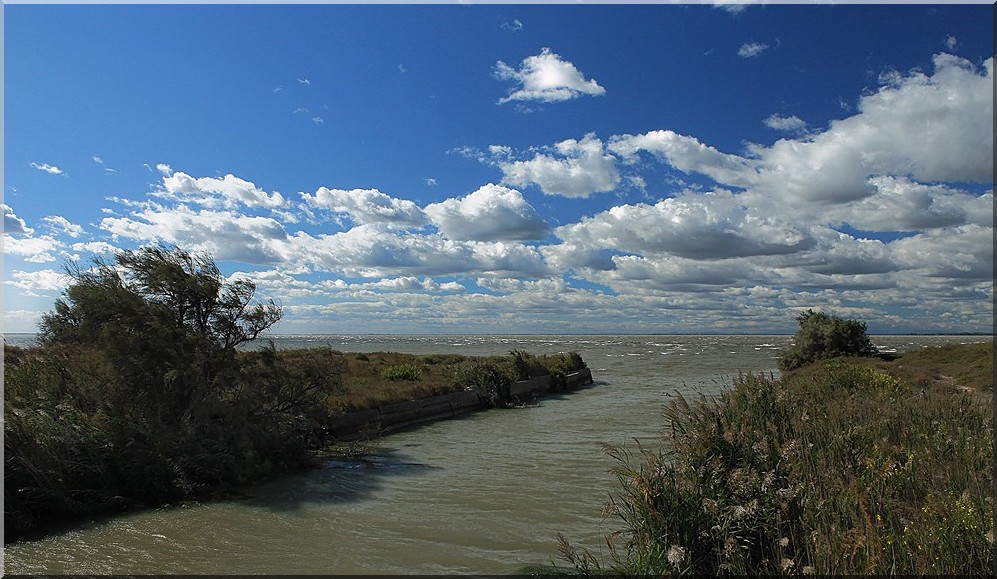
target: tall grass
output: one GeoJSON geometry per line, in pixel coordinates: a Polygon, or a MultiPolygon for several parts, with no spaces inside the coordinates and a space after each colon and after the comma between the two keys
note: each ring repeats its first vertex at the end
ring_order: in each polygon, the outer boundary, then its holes
{"type": "Polygon", "coordinates": [[[988,574],[994,569],[993,520],[994,465],[992,405],[983,409],[967,394],[927,388],[849,359],[835,359],[808,366],[781,379],[755,375],[739,375],[730,390],[713,399],[703,397],[690,401],[677,394],[667,408],[664,440],[656,448],[614,446],[607,449],[617,464],[613,470],[621,487],[606,509],[625,523],[622,529],[607,538],[609,560],[602,560],[561,538],[560,557],[580,573],[629,575],[706,574],[988,574]]]}

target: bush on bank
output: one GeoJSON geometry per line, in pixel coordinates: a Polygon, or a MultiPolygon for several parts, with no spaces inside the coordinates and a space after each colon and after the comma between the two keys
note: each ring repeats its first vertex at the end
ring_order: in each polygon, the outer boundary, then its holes
{"type": "Polygon", "coordinates": [[[854,320],[847,320],[810,309],[796,317],[799,328],[793,339],[793,344],[782,351],[779,364],[782,371],[796,369],[819,360],[844,356],[870,357],[879,354],[866,333],[866,323],[854,320]]]}
{"type": "Polygon", "coordinates": [[[40,348],[5,348],[4,380],[5,540],[10,540],[43,522],[196,497],[225,487],[244,484],[308,465],[307,439],[309,424],[316,419],[315,402],[338,385],[337,367],[330,356],[319,354],[292,360],[267,350],[239,357],[236,347],[255,338],[281,318],[281,308],[271,301],[262,304],[254,299],[255,286],[249,281],[225,282],[211,258],[164,245],[117,253],[111,262],[98,259],[89,269],[73,263],[66,268],[72,282],[40,324],[40,348]]]}
{"type": "Polygon", "coordinates": [[[709,574],[907,574],[987,574],[994,568],[993,517],[993,406],[978,404],[970,395],[917,385],[854,359],[839,358],[810,365],[780,379],[742,374],[719,398],[690,401],[676,395],[668,406],[662,449],[609,447],[620,489],[606,508],[625,524],[621,530],[608,537],[608,562],[561,538],[560,556],[576,573],[628,575],[709,574]]]}

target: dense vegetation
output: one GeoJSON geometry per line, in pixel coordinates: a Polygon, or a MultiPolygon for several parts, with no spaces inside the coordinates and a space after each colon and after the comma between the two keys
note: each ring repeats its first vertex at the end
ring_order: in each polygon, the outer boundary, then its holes
{"type": "Polygon", "coordinates": [[[263,350],[247,363],[238,363],[236,347],[257,337],[282,317],[279,305],[254,301],[255,285],[244,280],[226,284],[211,258],[161,246],[118,253],[112,262],[97,260],[90,269],[70,264],[71,284],[40,324],[40,349],[5,348],[4,380],[5,540],[41,522],[198,496],[208,490],[243,484],[309,464],[303,437],[314,397],[338,386],[337,362],[324,353],[292,361],[263,350]]]}
{"type": "Polygon", "coordinates": [[[780,369],[784,371],[799,368],[823,359],[845,356],[871,357],[878,353],[866,333],[866,323],[854,320],[847,320],[820,312],[815,312],[811,309],[796,317],[800,327],[794,337],[793,344],[781,352],[780,361],[780,369]]]}
{"type": "Polygon", "coordinates": [[[993,406],[993,343],[915,351],[892,361],[872,358],[828,358],[786,374],[779,378],[743,374],[719,398],[691,401],[677,395],[666,409],[667,424],[661,447],[608,447],[620,489],[606,508],[625,524],[621,530],[607,538],[608,561],[561,538],[560,557],[571,565],[570,573],[627,575],[712,574],[909,574],[988,574],[994,569],[993,406]]]}
{"type": "MultiPolygon", "coordinates": [[[[509,355],[480,357],[451,354],[422,355],[393,352],[339,353],[345,368],[338,387],[326,396],[324,404],[332,415],[370,409],[390,404],[420,399],[460,390],[475,390],[482,401],[491,406],[502,407],[511,402],[508,398],[508,387],[513,382],[539,376],[551,375],[554,379],[554,388],[565,385],[565,375],[586,368],[585,363],[576,352],[540,356],[513,350],[509,355]]],[[[283,350],[280,355],[292,355],[310,350],[283,350]]]]}
{"type": "Polygon", "coordinates": [[[254,301],[255,285],[246,281],[225,282],[209,256],[191,254],[175,247],[158,246],[117,254],[112,262],[97,260],[91,268],[70,264],[71,284],[42,321],[38,348],[4,347],[4,540],[13,540],[48,522],[214,495],[228,489],[314,465],[310,447],[321,439],[314,435],[337,414],[472,387],[484,401],[499,407],[509,401],[501,396],[501,386],[539,373],[559,375],[585,367],[577,354],[538,357],[516,351],[505,357],[423,356],[383,353],[348,355],[328,348],[277,350],[272,344],[258,349],[239,349],[281,319],[279,305],[254,301]]]}

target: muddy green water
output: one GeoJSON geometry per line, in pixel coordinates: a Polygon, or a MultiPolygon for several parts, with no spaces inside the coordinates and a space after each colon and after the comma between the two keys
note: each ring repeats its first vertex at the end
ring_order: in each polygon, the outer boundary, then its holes
{"type": "MultiPolygon", "coordinates": [[[[4,559],[6,574],[514,574],[525,565],[555,560],[557,532],[598,552],[603,536],[618,527],[615,519],[604,520],[599,510],[614,488],[614,479],[604,471],[613,464],[600,450],[600,443],[655,442],[669,393],[718,392],[740,371],[775,371],[777,350],[790,342],[789,336],[308,336],[278,338],[279,347],[330,345],[339,350],[355,352],[392,351],[419,353],[505,354],[514,348],[538,354],[577,350],[593,371],[595,385],[567,395],[544,398],[536,406],[484,412],[391,435],[381,440],[379,451],[364,461],[329,461],[320,469],[248,489],[246,499],[142,512],[88,524],[39,540],[6,545],[4,559]]],[[[902,351],[928,345],[992,340],[988,337],[892,336],[872,339],[881,349],[902,351]]]]}

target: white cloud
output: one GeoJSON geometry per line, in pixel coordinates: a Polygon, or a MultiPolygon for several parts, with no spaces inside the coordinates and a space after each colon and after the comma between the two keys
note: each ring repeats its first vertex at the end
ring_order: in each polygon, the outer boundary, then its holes
{"type": "Polygon", "coordinates": [[[120,251],[120,248],[108,243],[99,241],[92,242],[80,242],[72,244],[71,249],[76,252],[87,252],[97,254],[111,255],[120,251]]]}
{"type": "Polygon", "coordinates": [[[945,44],[946,48],[951,51],[956,49],[959,44],[958,39],[954,36],[950,35],[946,37],[945,44]]]}
{"type": "Polygon", "coordinates": [[[607,148],[620,156],[626,161],[631,163],[636,162],[638,151],[647,151],[678,169],[688,173],[693,172],[707,175],[719,183],[743,187],[749,184],[753,170],[752,161],[739,156],[722,153],[716,149],[702,143],[693,137],[682,135],[669,130],[657,130],[641,135],[623,135],[611,137],[607,148]]]}
{"type": "Polygon", "coordinates": [[[610,138],[609,150],[633,162],[639,150],[649,151],[679,170],[704,174],[723,185],[745,188],[759,205],[767,203],[773,210],[806,204],[826,205],[856,201],[876,193],[869,178],[886,175],[929,181],[991,182],[993,178],[993,101],[992,78],[993,59],[988,59],[979,73],[967,61],[944,54],[935,56],[935,75],[915,73],[860,99],[859,114],[834,122],[823,132],[807,135],[807,139],[781,139],[771,146],[751,145],[747,157],[723,153],[692,138],[669,131],[652,131],[644,135],[626,135],[610,138]]]}
{"type": "Polygon", "coordinates": [[[314,236],[299,231],[290,241],[294,262],[316,271],[336,272],[351,277],[431,276],[464,275],[479,273],[533,277],[551,272],[536,248],[517,243],[464,241],[451,240],[436,234],[424,234],[396,231],[373,225],[360,225],[339,233],[314,236]]]}
{"type": "Polygon", "coordinates": [[[863,231],[915,231],[927,229],[950,227],[973,223],[988,227],[993,227],[993,194],[975,195],[941,185],[928,185],[914,182],[906,178],[883,176],[869,180],[875,189],[873,194],[857,202],[832,208],[826,218],[833,223],[846,223],[863,231]]]}
{"type": "Polygon", "coordinates": [[[744,11],[747,7],[749,3],[754,3],[755,0],[713,0],[709,2],[714,5],[715,8],[718,8],[732,14],[738,14],[744,11]]]}
{"type": "Polygon", "coordinates": [[[559,158],[544,154],[537,154],[533,159],[526,161],[500,162],[500,167],[504,173],[503,182],[512,186],[525,187],[533,183],[537,184],[545,194],[579,198],[587,197],[593,193],[612,191],[620,181],[614,157],[604,152],[602,142],[591,132],[580,141],[570,139],[557,143],[554,148],[559,158]]]}
{"type": "Polygon", "coordinates": [[[451,199],[425,206],[425,213],[447,238],[459,240],[506,241],[540,240],[551,231],[548,225],[518,191],[493,184],[488,184],[460,199],[451,199]]]}
{"type": "Polygon", "coordinates": [[[808,126],[806,122],[794,115],[790,116],[784,116],[776,114],[772,114],[763,121],[766,126],[775,130],[797,133],[804,131],[808,126]]]}
{"type": "Polygon", "coordinates": [[[522,61],[520,68],[516,70],[501,61],[497,62],[494,73],[499,80],[511,80],[518,85],[507,97],[499,99],[498,103],[503,104],[512,101],[528,101],[557,102],[569,100],[585,95],[596,96],[604,95],[606,91],[594,79],[586,80],[581,72],[571,63],[563,59],[548,48],[543,48],[540,54],[528,57],[522,61]]]}
{"type": "Polygon", "coordinates": [[[313,236],[300,231],[291,239],[295,254],[295,259],[316,270],[340,272],[348,276],[359,277],[385,277],[393,275],[448,275],[462,272],[473,267],[471,249],[464,244],[444,239],[438,235],[400,234],[375,225],[363,224],[343,232],[313,236]]]}
{"type": "Polygon", "coordinates": [[[166,176],[170,176],[173,172],[171,168],[168,164],[162,163],[158,163],[155,168],[161,173],[166,176]]]}
{"type": "Polygon", "coordinates": [[[34,233],[33,229],[27,227],[25,221],[16,215],[11,207],[2,203],[3,213],[3,233],[9,235],[31,235],[34,233]]]}
{"type": "Polygon", "coordinates": [[[41,219],[42,222],[46,224],[54,231],[59,233],[63,233],[73,238],[77,238],[84,234],[84,231],[82,226],[70,222],[65,218],[61,216],[46,216],[41,219]]]}
{"type": "Polygon", "coordinates": [[[231,211],[194,211],[183,205],[170,208],[151,205],[127,217],[110,217],[102,219],[100,227],[115,236],[144,242],[159,241],[176,244],[184,248],[209,252],[217,259],[223,261],[231,260],[259,264],[278,263],[288,261],[287,234],[282,225],[272,218],[247,216],[231,211]]]}
{"type": "Polygon", "coordinates": [[[313,117],[312,117],[311,121],[315,124],[324,124],[324,120],[322,117],[317,116],[313,117]]]}
{"type": "Polygon", "coordinates": [[[11,278],[3,282],[8,285],[32,292],[41,291],[60,291],[64,289],[69,282],[69,278],[64,272],[46,269],[45,270],[31,271],[14,270],[11,274],[11,278]]]}
{"type": "Polygon", "coordinates": [[[814,242],[806,230],[772,216],[762,216],[742,205],[738,197],[730,192],[719,191],[707,194],[686,193],[651,205],[642,204],[618,206],[577,223],[559,227],[554,231],[559,238],[583,248],[609,249],[636,254],[668,254],[689,259],[710,260],[737,257],[795,253],[812,246],[814,242]]]}
{"type": "Polygon", "coordinates": [[[103,164],[104,162],[101,157],[97,156],[92,156],[92,160],[96,163],[99,164],[103,164]]]}
{"type": "Polygon", "coordinates": [[[355,224],[382,224],[397,227],[420,227],[427,224],[428,220],[421,209],[412,201],[392,197],[375,189],[360,189],[346,190],[321,187],[312,195],[301,193],[303,201],[310,207],[325,209],[347,215],[355,224]]]}
{"type": "Polygon", "coordinates": [[[300,78],[297,79],[298,83],[299,83],[303,85],[309,85],[311,84],[309,79],[305,78],[304,79],[300,78]]]}
{"type": "Polygon", "coordinates": [[[898,262],[907,266],[918,276],[933,278],[939,278],[947,283],[957,284],[964,280],[973,281],[988,281],[992,288],[994,263],[993,228],[974,225],[965,225],[950,229],[929,231],[891,243],[891,247],[898,262]]]}
{"type": "Polygon", "coordinates": [[[48,173],[53,174],[59,175],[64,173],[59,167],[45,163],[40,163],[30,162],[30,166],[34,168],[48,173]]]}
{"type": "MultiPolygon", "coordinates": [[[[280,208],[286,205],[286,201],[279,192],[268,194],[252,183],[229,174],[220,179],[210,177],[194,178],[184,172],[177,172],[163,178],[164,190],[153,193],[166,198],[196,203],[208,208],[222,208],[231,209],[241,205],[248,207],[280,208]]],[[[157,166],[163,172],[163,167],[168,171],[168,166],[157,166]]]]}
{"type": "Polygon", "coordinates": [[[60,253],[61,243],[49,236],[31,237],[15,237],[5,234],[3,240],[3,250],[5,254],[21,256],[26,261],[32,263],[45,263],[57,261],[56,253],[60,253]]]}
{"type": "Polygon", "coordinates": [[[521,21],[515,18],[512,22],[504,22],[500,25],[502,29],[514,32],[523,31],[523,25],[521,21]]]}
{"type": "Polygon", "coordinates": [[[757,42],[749,42],[741,45],[738,51],[738,55],[744,58],[750,58],[758,56],[768,48],[768,45],[757,42]]]}
{"type": "Polygon", "coordinates": [[[904,78],[899,86],[888,86],[873,94],[862,97],[859,103],[860,114],[834,123],[828,132],[832,138],[849,138],[852,147],[865,152],[862,159],[864,165],[879,173],[908,174],[919,180],[989,182],[993,180],[993,57],[987,60],[979,74],[968,61],[948,54],[937,54],[933,60],[936,72],[930,77],[922,73],[914,73],[904,78]]]}

